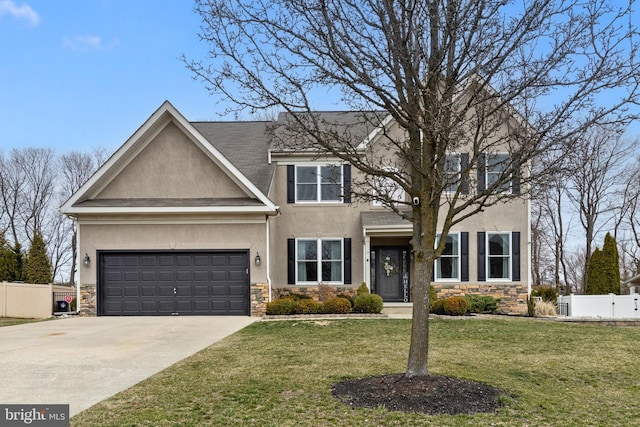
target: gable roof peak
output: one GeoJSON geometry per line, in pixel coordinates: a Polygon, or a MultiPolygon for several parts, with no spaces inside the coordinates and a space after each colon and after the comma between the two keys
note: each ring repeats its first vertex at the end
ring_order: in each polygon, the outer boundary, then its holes
{"type": "Polygon", "coordinates": [[[154,112],[94,174],[89,180],[85,183],[60,207],[60,211],[68,215],[76,213],[75,206],[80,202],[94,198],[170,123],[174,124],[242,189],[247,195],[260,201],[264,206],[266,211],[276,213],[277,207],[273,202],[225,156],[190,122],[166,99],[154,112]]]}

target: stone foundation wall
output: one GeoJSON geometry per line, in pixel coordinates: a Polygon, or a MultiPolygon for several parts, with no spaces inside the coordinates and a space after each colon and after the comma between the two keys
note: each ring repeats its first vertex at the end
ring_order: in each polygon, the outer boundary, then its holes
{"type": "Polygon", "coordinates": [[[328,285],[316,285],[312,286],[295,286],[283,288],[272,288],[272,300],[294,293],[308,295],[316,301],[321,302],[334,297],[340,293],[355,297],[356,293],[357,287],[334,286],[328,285]]]}
{"type": "Polygon", "coordinates": [[[79,314],[83,316],[97,316],[97,302],[96,285],[80,285],[80,297],[79,314]]]}
{"type": "Polygon", "coordinates": [[[451,283],[453,284],[432,283],[437,292],[438,299],[445,298],[453,296],[478,295],[492,296],[501,300],[498,306],[497,313],[515,315],[522,315],[527,313],[527,301],[528,289],[526,285],[517,283],[493,284],[489,283],[473,284],[451,283]]]}

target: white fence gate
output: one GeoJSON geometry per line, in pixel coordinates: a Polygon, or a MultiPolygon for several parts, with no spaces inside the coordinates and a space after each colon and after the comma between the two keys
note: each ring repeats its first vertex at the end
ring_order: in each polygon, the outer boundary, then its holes
{"type": "Polygon", "coordinates": [[[603,295],[571,295],[558,297],[558,306],[560,314],[572,317],[588,317],[630,319],[640,319],[640,294],[635,293],[631,295],[617,295],[613,294],[603,295]]]}

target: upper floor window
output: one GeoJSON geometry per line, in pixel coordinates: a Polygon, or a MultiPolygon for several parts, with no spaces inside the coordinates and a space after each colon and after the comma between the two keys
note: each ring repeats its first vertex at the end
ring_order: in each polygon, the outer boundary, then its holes
{"type": "Polygon", "coordinates": [[[509,166],[509,154],[488,154],[486,157],[486,184],[487,188],[493,185],[494,183],[502,178],[503,182],[496,188],[496,192],[511,192],[511,178],[510,174],[505,180],[502,176],[509,166]]]}
{"type": "MultiPolygon", "coordinates": [[[[404,202],[406,198],[406,194],[403,188],[395,181],[389,177],[381,176],[373,176],[373,186],[374,196],[378,197],[373,200],[372,204],[375,206],[384,206],[393,203],[404,202]]],[[[384,170],[391,172],[395,172],[398,170],[393,167],[385,167],[384,170]]]]}
{"type": "MultiPolygon", "coordinates": [[[[447,280],[456,281],[460,280],[460,239],[458,233],[452,233],[447,236],[444,249],[440,257],[436,261],[435,267],[436,271],[435,276],[436,280],[447,280]]],[[[438,234],[437,244],[439,244],[441,236],[438,234]]]]}
{"type": "Polygon", "coordinates": [[[286,165],[286,187],[287,203],[313,203],[326,202],[351,203],[351,166],[348,164],[339,165],[327,164],[320,164],[316,165],[286,165]]]}
{"type": "Polygon", "coordinates": [[[342,167],[335,165],[315,165],[311,166],[296,166],[295,171],[295,198],[296,202],[342,202],[343,186],[343,180],[342,167]]]}
{"type": "Polygon", "coordinates": [[[443,189],[447,192],[455,192],[460,182],[461,170],[461,154],[447,154],[445,159],[444,170],[443,189]]]}
{"type": "Polygon", "coordinates": [[[511,248],[510,243],[511,237],[511,233],[505,232],[507,233],[487,233],[487,265],[488,279],[496,279],[511,280],[511,273],[510,269],[511,263],[511,248]]]}

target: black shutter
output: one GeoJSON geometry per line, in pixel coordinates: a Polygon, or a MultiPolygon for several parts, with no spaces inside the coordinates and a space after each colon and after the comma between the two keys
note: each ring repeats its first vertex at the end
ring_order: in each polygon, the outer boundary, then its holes
{"type": "Polygon", "coordinates": [[[464,175],[469,166],[469,153],[462,153],[460,157],[460,161],[461,181],[460,183],[461,187],[461,194],[469,194],[469,188],[468,175],[466,178],[464,175]]]}
{"type": "Polygon", "coordinates": [[[295,165],[287,165],[287,203],[295,203],[295,165]]]}
{"type": "Polygon", "coordinates": [[[512,174],[511,186],[512,194],[517,195],[521,194],[520,193],[520,183],[521,173],[521,169],[518,165],[514,170],[512,174]]]}
{"type": "Polygon", "coordinates": [[[461,281],[465,282],[469,281],[469,232],[460,232],[461,252],[461,281]]]}
{"type": "Polygon", "coordinates": [[[352,284],[352,271],[351,248],[351,238],[345,238],[344,241],[344,284],[352,284]]]}
{"type": "Polygon", "coordinates": [[[486,247],[485,232],[477,232],[477,244],[478,250],[477,257],[478,261],[477,265],[478,277],[478,281],[486,281],[486,258],[485,260],[486,247]]]}
{"type": "Polygon", "coordinates": [[[295,239],[287,239],[287,257],[288,261],[287,278],[287,284],[295,284],[295,266],[296,262],[295,257],[295,239]]]}
{"type": "Polygon", "coordinates": [[[520,255],[520,232],[512,232],[512,281],[521,281],[520,255]]]}
{"type": "Polygon", "coordinates": [[[486,154],[481,152],[478,156],[477,165],[478,190],[478,193],[481,194],[485,191],[486,187],[486,154]]]}
{"type": "Polygon", "coordinates": [[[343,203],[351,203],[351,165],[347,164],[343,164],[343,203]]]}

